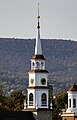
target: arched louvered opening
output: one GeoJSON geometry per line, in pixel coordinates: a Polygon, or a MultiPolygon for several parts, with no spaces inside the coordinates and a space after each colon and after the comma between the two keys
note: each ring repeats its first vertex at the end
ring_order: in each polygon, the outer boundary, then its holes
{"type": "Polygon", "coordinates": [[[45,63],[41,62],[41,69],[44,69],[44,64],[45,63]]]}
{"type": "Polygon", "coordinates": [[[69,106],[71,109],[71,99],[69,99],[69,106]]]}
{"type": "Polygon", "coordinates": [[[76,99],[74,97],[73,102],[73,108],[77,107],[76,106],[76,99]]]}
{"type": "Polygon", "coordinates": [[[40,63],[38,62],[36,62],[36,69],[39,69],[40,67],[40,63]]]}
{"type": "Polygon", "coordinates": [[[33,106],[33,94],[31,92],[29,95],[29,106],[33,106]]]}
{"type": "Polygon", "coordinates": [[[66,118],[63,120],[68,120],[66,118]]]}
{"type": "Polygon", "coordinates": [[[32,64],[32,68],[34,69],[35,65],[34,61],[32,64]]]}
{"type": "Polygon", "coordinates": [[[47,106],[47,96],[44,92],[41,96],[41,106],[47,106]]]}

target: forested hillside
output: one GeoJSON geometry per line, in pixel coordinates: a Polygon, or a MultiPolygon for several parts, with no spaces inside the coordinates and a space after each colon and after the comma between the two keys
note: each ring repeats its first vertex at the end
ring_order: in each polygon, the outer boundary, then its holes
{"type": "MultiPolygon", "coordinates": [[[[23,39],[5,38],[0,38],[0,80],[3,86],[4,92],[5,94],[10,92],[12,90],[19,90],[26,91],[26,87],[28,84],[28,70],[30,70],[30,60],[33,54],[34,54],[35,40],[33,39],[23,39]]],[[[43,53],[46,59],[46,68],[49,72],[49,77],[48,77],[50,84],[52,84],[53,85],[54,93],[64,91],[62,90],[68,89],[70,85],[77,82],[77,43],[76,41],[66,40],[45,40],[43,39],[42,41],[43,53]]]]}

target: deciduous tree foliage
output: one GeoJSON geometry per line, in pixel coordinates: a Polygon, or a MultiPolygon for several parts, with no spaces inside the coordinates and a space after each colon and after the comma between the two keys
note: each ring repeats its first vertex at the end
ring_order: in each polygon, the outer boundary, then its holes
{"type": "Polygon", "coordinates": [[[3,95],[3,87],[1,81],[0,84],[0,95],[3,95]]]}
{"type": "Polygon", "coordinates": [[[22,93],[22,91],[13,91],[8,98],[7,103],[8,108],[9,106],[9,110],[14,111],[19,111],[23,109],[23,103],[24,97],[22,93]]]}
{"type": "Polygon", "coordinates": [[[5,110],[10,111],[21,111],[23,108],[23,101],[25,96],[22,94],[22,91],[13,91],[10,95],[9,97],[0,96],[0,110],[3,111],[7,111],[5,110]]]}
{"type": "MultiPolygon", "coordinates": [[[[4,95],[0,95],[0,110],[3,111],[21,111],[23,108],[23,103],[25,97],[27,97],[23,95],[22,92],[23,91],[13,91],[10,95],[9,97],[5,97],[4,95]]],[[[68,99],[67,94],[67,92],[62,92],[64,93],[61,93],[57,95],[56,95],[55,99],[52,100],[53,105],[52,120],[61,120],[61,116],[60,115],[62,111],[62,109],[66,108],[65,107],[65,103],[66,105],[68,100],[66,99],[68,99]]]]}
{"type": "Polygon", "coordinates": [[[67,104],[68,100],[67,92],[64,92],[59,94],[54,98],[56,99],[53,99],[52,103],[53,101],[53,113],[52,111],[53,116],[52,120],[61,120],[61,115],[62,109],[65,109],[65,105],[67,104]]]}

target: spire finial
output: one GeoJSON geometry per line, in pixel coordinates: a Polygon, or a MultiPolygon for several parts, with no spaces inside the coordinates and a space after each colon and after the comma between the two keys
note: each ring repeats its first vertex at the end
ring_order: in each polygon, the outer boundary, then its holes
{"type": "Polygon", "coordinates": [[[38,18],[37,16],[38,20],[38,24],[37,28],[39,29],[40,28],[39,21],[40,17],[39,12],[39,2],[38,4],[38,18]]]}
{"type": "Polygon", "coordinates": [[[39,2],[38,5],[38,15],[37,19],[38,17],[38,22],[37,31],[36,40],[35,51],[35,55],[42,55],[42,49],[40,37],[40,26],[39,21],[40,17],[39,12],[39,2]]]}

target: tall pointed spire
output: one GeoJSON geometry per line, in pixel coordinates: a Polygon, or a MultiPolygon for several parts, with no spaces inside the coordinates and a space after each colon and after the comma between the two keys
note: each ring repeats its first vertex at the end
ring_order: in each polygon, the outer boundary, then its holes
{"type": "Polygon", "coordinates": [[[40,37],[40,25],[39,18],[40,20],[39,9],[39,2],[38,5],[38,15],[37,19],[38,17],[38,22],[37,31],[36,40],[35,51],[35,55],[42,55],[42,50],[40,37]]]}

